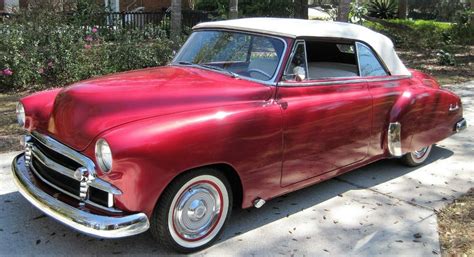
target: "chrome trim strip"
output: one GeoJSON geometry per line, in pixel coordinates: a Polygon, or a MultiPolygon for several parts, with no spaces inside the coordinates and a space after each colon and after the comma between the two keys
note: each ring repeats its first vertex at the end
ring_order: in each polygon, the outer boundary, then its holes
{"type": "Polygon", "coordinates": [[[59,173],[75,180],[77,180],[74,176],[74,171],[60,164],[53,161],[44,155],[38,148],[33,145],[32,149],[33,151],[33,156],[44,165],[49,168],[59,173]]]}
{"type": "MultiPolygon", "coordinates": [[[[46,184],[55,189],[75,199],[82,201],[82,199],[77,195],[75,195],[63,189],[52,183],[46,179],[35,169],[33,165],[28,166],[32,172],[40,179],[46,184]]],[[[110,206],[106,207],[102,205],[96,203],[89,200],[84,200],[85,203],[93,206],[100,209],[113,213],[122,213],[122,211],[114,208],[109,208],[113,206],[110,206]]]]}
{"type": "Polygon", "coordinates": [[[122,193],[121,191],[111,184],[101,179],[96,177],[90,184],[90,186],[96,188],[114,195],[121,195],[122,193]]]}
{"type": "Polygon", "coordinates": [[[357,40],[355,43],[354,41],[355,53],[357,62],[358,74],[361,78],[362,76],[361,66],[360,64],[359,47],[357,40]]]}
{"type": "Polygon", "coordinates": [[[455,127],[455,131],[458,133],[466,129],[467,127],[467,122],[463,117],[461,120],[456,123],[455,127]]]}
{"type": "Polygon", "coordinates": [[[367,82],[374,82],[391,81],[404,79],[411,78],[411,75],[404,75],[400,76],[390,76],[382,78],[376,78],[356,77],[352,78],[354,79],[340,80],[322,81],[314,82],[308,81],[310,82],[297,82],[293,83],[285,82],[280,82],[276,85],[279,86],[289,87],[308,86],[318,86],[323,85],[344,84],[356,83],[367,82]]]}
{"type": "MultiPolygon", "coordinates": [[[[32,136],[45,146],[54,151],[59,153],[77,162],[87,168],[96,179],[92,180],[90,186],[91,186],[115,195],[121,195],[122,193],[120,190],[111,184],[97,177],[95,171],[95,166],[92,160],[70,148],[53,139],[49,136],[43,135],[33,130],[32,136]],[[88,167],[92,168],[92,172],[88,167]]],[[[34,156],[46,166],[52,169],[61,174],[79,181],[74,175],[74,171],[60,164],[53,161],[47,157],[40,151],[35,147],[33,147],[33,152],[34,156]]]]}
{"type": "Polygon", "coordinates": [[[147,217],[144,213],[140,213],[118,217],[113,217],[94,214],[75,208],[60,201],[49,195],[36,186],[31,180],[29,171],[24,162],[24,156],[21,154],[14,158],[12,165],[12,170],[14,181],[17,186],[20,193],[32,204],[46,214],[68,226],[83,233],[98,237],[107,238],[118,238],[135,235],[146,231],[149,227],[149,221],[147,217]]]}
{"type": "Polygon", "coordinates": [[[394,156],[399,157],[403,155],[402,153],[401,140],[401,125],[399,122],[395,122],[389,124],[387,136],[387,143],[388,149],[391,155],[394,156]]]}

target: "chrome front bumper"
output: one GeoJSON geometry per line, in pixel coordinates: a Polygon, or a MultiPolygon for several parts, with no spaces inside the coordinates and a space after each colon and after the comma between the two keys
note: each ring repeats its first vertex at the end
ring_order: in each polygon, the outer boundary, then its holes
{"type": "Polygon", "coordinates": [[[135,214],[126,216],[114,217],[99,215],[90,213],[71,206],[53,197],[42,190],[35,185],[32,180],[32,175],[29,169],[25,164],[24,159],[24,154],[20,154],[14,158],[12,165],[12,169],[14,180],[21,194],[32,204],[46,214],[72,228],[89,235],[105,238],[118,238],[135,235],[146,231],[149,227],[149,222],[147,216],[142,213],[135,214]]]}

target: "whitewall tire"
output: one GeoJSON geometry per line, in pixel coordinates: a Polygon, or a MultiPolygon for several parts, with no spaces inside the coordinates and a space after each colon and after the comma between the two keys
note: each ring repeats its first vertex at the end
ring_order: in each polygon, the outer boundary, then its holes
{"type": "Polygon", "coordinates": [[[216,170],[212,169],[199,169],[201,170],[192,171],[181,176],[171,183],[162,195],[155,209],[152,217],[150,230],[159,243],[168,248],[186,253],[193,252],[208,247],[217,239],[230,215],[232,207],[232,192],[226,177],[216,170]]]}
{"type": "Polygon", "coordinates": [[[402,163],[406,165],[411,167],[415,167],[420,165],[424,163],[428,158],[432,149],[432,145],[425,147],[419,149],[419,150],[405,154],[401,159],[402,163]]]}

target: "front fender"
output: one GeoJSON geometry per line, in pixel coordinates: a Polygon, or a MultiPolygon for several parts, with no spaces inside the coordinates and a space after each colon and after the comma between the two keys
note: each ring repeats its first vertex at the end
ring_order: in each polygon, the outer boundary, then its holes
{"type": "Polygon", "coordinates": [[[47,90],[35,93],[21,99],[20,102],[24,105],[26,118],[25,124],[25,128],[30,132],[36,129],[43,131],[47,131],[48,126],[48,122],[52,111],[55,99],[61,88],[57,88],[55,89],[47,90]]]}
{"type": "MultiPolygon", "coordinates": [[[[281,112],[277,106],[266,106],[261,102],[249,103],[162,116],[129,123],[103,133],[100,137],[105,138],[111,147],[114,161],[112,170],[109,174],[98,173],[100,177],[110,182],[119,188],[124,193],[115,200],[117,207],[129,211],[139,211],[151,215],[156,202],[164,189],[176,176],[193,168],[216,164],[226,164],[232,166],[240,176],[244,192],[248,199],[244,201],[248,204],[249,200],[260,195],[261,191],[279,184],[280,178],[279,168],[281,164],[282,138],[281,125],[281,112]],[[258,181],[259,185],[253,185],[258,181]]],[[[87,150],[89,155],[93,156],[93,149],[92,145],[87,150]]]]}

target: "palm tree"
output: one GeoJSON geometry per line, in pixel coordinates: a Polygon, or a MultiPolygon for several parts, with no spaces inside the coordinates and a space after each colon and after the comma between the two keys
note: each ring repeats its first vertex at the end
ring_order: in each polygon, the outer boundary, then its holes
{"type": "Polygon", "coordinates": [[[178,40],[181,35],[181,22],[182,18],[181,9],[181,0],[172,0],[171,5],[171,24],[170,28],[171,32],[171,39],[174,40],[178,40]]]}

